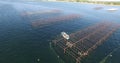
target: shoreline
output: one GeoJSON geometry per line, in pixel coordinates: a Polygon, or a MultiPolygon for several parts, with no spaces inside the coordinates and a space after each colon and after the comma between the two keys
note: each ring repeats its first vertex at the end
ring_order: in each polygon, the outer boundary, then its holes
{"type": "Polygon", "coordinates": [[[102,2],[104,3],[100,2],[95,2],[97,3],[88,1],[85,2],[82,2],[70,1],[41,1],[44,2],[59,2],[72,3],[76,3],[89,4],[95,4],[99,5],[112,6],[120,6],[120,0],[119,2],[102,2]],[[119,4],[115,4],[115,3],[119,3],[119,4]],[[109,3],[110,3],[110,4],[106,4],[109,3]],[[112,3],[113,4],[111,4],[111,3],[112,3]]]}

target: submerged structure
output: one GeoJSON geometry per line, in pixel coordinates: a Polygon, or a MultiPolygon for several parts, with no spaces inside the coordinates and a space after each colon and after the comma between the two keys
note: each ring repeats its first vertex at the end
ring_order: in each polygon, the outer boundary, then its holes
{"type": "Polygon", "coordinates": [[[57,13],[61,13],[61,10],[53,9],[55,10],[43,10],[31,11],[25,11],[20,15],[24,16],[28,16],[38,14],[52,14],[57,13]]]}
{"type": "Polygon", "coordinates": [[[66,63],[81,63],[81,59],[85,58],[87,56],[95,49],[104,42],[105,42],[106,39],[111,36],[111,33],[112,35],[114,31],[115,32],[120,26],[112,23],[106,22],[103,22],[99,23],[84,29],[76,32],[69,35],[70,39],[66,39],[62,36],[59,36],[61,37],[54,39],[56,40],[53,40],[52,44],[53,48],[63,60],[65,60],[66,63]]]}
{"type": "Polygon", "coordinates": [[[40,19],[32,22],[32,26],[35,27],[48,26],[46,25],[52,24],[58,22],[68,21],[78,18],[80,18],[80,15],[76,14],[71,14],[69,15],[64,15],[50,18],[44,19],[40,19]]]}

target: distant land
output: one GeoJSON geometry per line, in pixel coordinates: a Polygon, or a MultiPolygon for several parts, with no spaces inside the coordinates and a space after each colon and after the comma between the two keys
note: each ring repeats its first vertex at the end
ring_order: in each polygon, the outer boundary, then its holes
{"type": "Polygon", "coordinates": [[[45,1],[43,2],[47,1],[58,2],[75,2],[88,3],[99,4],[112,5],[120,5],[120,0],[0,0],[3,1],[11,1],[12,2],[17,1],[21,2],[19,1],[26,2],[40,2],[45,1]]]}

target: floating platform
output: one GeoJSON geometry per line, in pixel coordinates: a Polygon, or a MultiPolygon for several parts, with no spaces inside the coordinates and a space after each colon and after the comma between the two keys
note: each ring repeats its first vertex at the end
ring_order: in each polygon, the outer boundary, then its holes
{"type": "Polygon", "coordinates": [[[35,27],[39,27],[46,26],[50,24],[52,24],[58,22],[68,21],[78,18],[80,18],[80,15],[76,14],[70,14],[68,15],[57,16],[55,17],[45,19],[41,19],[34,21],[32,21],[32,26],[35,27]]]}
{"type": "Polygon", "coordinates": [[[64,39],[61,35],[60,37],[55,39],[55,41],[54,39],[52,43],[53,49],[59,54],[57,55],[61,55],[59,56],[63,58],[62,59],[66,61],[66,63],[81,63],[81,59],[85,58],[87,56],[99,46],[104,42],[106,42],[104,41],[114,33],[112,32],[114,32],[118,29],[119,29],[120,26],[115,24],[116,23],[102,22],[97,24],[96,24],[92,26],[88,26],[90,27],[84,29],[71,34],[70,35],[70,39],[68,40],[64,39]]]}

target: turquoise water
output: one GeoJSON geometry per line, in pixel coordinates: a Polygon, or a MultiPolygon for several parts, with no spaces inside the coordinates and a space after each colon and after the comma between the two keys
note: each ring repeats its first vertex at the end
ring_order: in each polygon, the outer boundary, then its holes
{"type": "MultiPolygon", "coordinates": [[[[31,2],[27,3],[23,2],[19,3],[15,2],[0,2],[0,63],[55,63],[59,63],[59,61],[57,57],[54,53],[50,48],[49,46],[49,42],[50,42],[54,39],[63,31],[67,32],[69,34],[76,31],[84,28],[100,21],[106,20],[111,21],[120,22],[120,19],[118,19],[120,16],[120,11],[118,11],[111,13],[107,12],[105,9],[110,8],[106,6],[105,5],[104,9],[97,11],[93,9],[96,5],[75,3],[71,3],[47,2],[39,2],[41,3],[31,2]],[[76,13],[81,15],[81,18],[68,21],[51,24],[51,25],[40,28],[35,28],[31,26],[31,21],[33,21],[40,18],[42,18],[44,17],[41,15],[34,17],[33,15],[32,17],[22,16],[21,15],[23,11],[43,10],[50,10],[52,9],[57,9],[62,11],[63,12],[59,15],[76,13]],[[38,62],[37,59],[40,59],[40,61],[38,62]]],[[[104,44],[100,46],[88,57],[81,62],[85,63],[98,63],[108,54],[112,51],[113,51],[114,48],[119,47],[120,41],[119,37],[120,35],[120,31],[115,32],[119,34],[113,34],[116,36],[111,36],[104,44]],[[113,40],[117,40],[116,42],[113,40]]],[[[120,58],[119,50],[115,52],[115,55],[113,52],[113,56],[112,59],[109,59],[105,62],[112,63],[120,63],[120,60],[117,58],[120,58]]],[[[46,17],[48,18],[48,16],[43,16],[46,17]]],[[[56,15],[53,15],[50,17],[54,16],[56,15]]],[[[120,8],[119,6],[118,8],[120,8]]]]}

